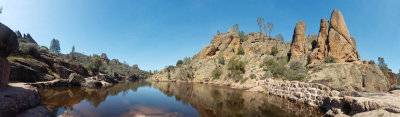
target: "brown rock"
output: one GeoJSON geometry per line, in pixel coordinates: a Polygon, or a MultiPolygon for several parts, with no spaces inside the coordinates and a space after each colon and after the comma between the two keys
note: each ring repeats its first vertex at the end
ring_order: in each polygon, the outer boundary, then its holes
{"type": "Polygon", "coordinates": [[[351,62],[360,60],[359,55],[355,47],[354,48],[355,43],[354,43],[355,41],[348,40],[332,28],[331,28],[329,32],[328,41],[328,56],[332,56],[336,58],[338,62],[351,62]]]}
{"type": "Polygon", "coordinates": [[[326,44],[328,36],[329,24],[329,20],[328,22],[325,18],[321,19],[320,28],[317,41],[317,44],[315,48],[311,54],[309,58],[309,64],[312,64],[317,62],[321,62],[327,55],[327,46],[326,44]]]}
{"type": "Polygon", "coordinates": [[[1,23],[0,24],[0,89],[3,89],[7,87],[10,73],[10,65],[6,57],[10,55],[13,51],[17,49],[19,45],[17,38],[17,35],[9,28],[5,25],[1,23]]]}
{"type": "Polygon", "coordinates": [[[389,82],[391,87],[394,86],[396,86],[398,83],[397,75],[393,73],[391,69],[389,69],[388,76],[389,82]]]}
{"type": "Polygon", "coordinates": [[[9,117],[16,116],[17,113],[21,113],[27,109],[34,107],[39,104],[40,104],[41,100],[41,98],[38,92],[37,92],[36,88],[30,87],[32,86],[25,85],[22,83],[10,83],[10,87],[7,88],[0,93],[0,116],[3,117],[9,117]]]}
{"type": "Polygon", "coordinates": [[[297,23],[294,32],[293,39],[292,41],[290,53],[291,53],[290,59],[298,58],[300,56],[308,52],[307,45],[307,41],[305,37],[306,35],[306,23],[304,21],[300,21],[298,22],[297,23]]]}
{"type": "Polygon", "coordinates": [[[335,29],[335,30],[347,40],[350,40],[350,34],[348,30],[347,26],[345,22],[342,14],[339,10],[335,9],[334,9],[331,15],[331,20],[330,18],[331,22],[330,21],[331,25],[331,28],[335,29]]]}

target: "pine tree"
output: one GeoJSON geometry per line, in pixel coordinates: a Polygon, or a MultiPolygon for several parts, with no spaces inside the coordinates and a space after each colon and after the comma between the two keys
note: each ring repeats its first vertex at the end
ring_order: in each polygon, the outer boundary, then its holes
{"type": "Polygon", "coordinates": [[[51,41],[50,48],[50,50],[53,52],[60,53],[60,45],[58,40],[54,39],[51,41]]]}

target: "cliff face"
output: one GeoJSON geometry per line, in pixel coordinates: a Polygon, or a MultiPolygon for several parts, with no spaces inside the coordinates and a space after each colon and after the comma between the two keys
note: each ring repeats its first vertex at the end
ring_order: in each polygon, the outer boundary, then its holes
{"type": "Polygon", "coordinates": [[[340,11],[334,10],[331,15],[330,24],[328,20],[322,19],[318,36],[314,35],[310,35],[306,37],[306,23],[300,20],[295,26],[292,43],[284,43],[271,37],[267,37],[264,33],[260,38],[260,33],[250,33],[244,37],[233,31],[229,31],[226,33],[215,35],[213,40],[191,59],[189,63],[178,66],[171,66],[152,76],[150,80],[159,81],[180,81],[203,82],[216,84],[229,85],[233,87],[248,89],[259,85],[267,79],[271,78],[279,80],[300,80],[306,82],[310,82],[323,84],[337,90],[354,91],[383,92],[389,90],[389,81],[376,64],[370,64],[366,61],[360,61],[360,56],[356,48],[356,44],[355,39],[351,37],[346,25],[343,17],[340,11]],[[325,59],[332,59],[330,62],[325,59]],[[241,67],[242,63],[245,67],[241,67]],[[237,77],[239,73],[240,78],[237,77]]]}

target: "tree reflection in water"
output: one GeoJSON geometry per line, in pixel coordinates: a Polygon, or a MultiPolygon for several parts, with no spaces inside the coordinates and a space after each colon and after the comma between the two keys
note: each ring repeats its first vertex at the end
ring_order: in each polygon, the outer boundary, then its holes
{"type": "Polygon", "coordinates": [[[192,83],[166,82],[155,82],[137,81],[135,82],[123,82],[108,88],[101,88],[91,89],[76,87],[64,87],[39,89],[42,99],[43,104],[55,107],[52,116],[61,115],[60,109],[73,111],[85,116],[132,116],[139,115],[162,116],[201,116],[205,117],[224,116],[247,116],[251,117],[264,116],[279,116],[283,117],[304,116],[321,116],[320,110],[301,104],[296,104],[275,96],[271,96],[266,94],[254,92],[248,92],[240,90],[204,84],[192,83]],[[89,108],[76,106],[83,103],[88,103],[94,107],[89,108]],[[127,98],[134,92],[136,92],[134,99],[131,97],[127,98]],[[140,88],[145,88],[138,92],[136,91],[140,88]],[[175,102],[171,102],[171,99],[176,100],[175,102]],[[99,107],[100,103],[104,106],[99,107]],[[146,97],[145,95],[151,95],[146,97]]]}

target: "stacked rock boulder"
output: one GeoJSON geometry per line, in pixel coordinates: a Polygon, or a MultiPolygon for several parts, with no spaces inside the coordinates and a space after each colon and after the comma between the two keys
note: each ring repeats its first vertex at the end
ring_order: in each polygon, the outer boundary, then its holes
{"type": "Polygon", "coordinates": [[[7,58],[14,50],[18,49],[19,46],[16,34],[9,28],[5,25],[1,23],[0,24],[0,89],[5,89],[7,86],[10,73],[10,64],[7,58]]]}
{"type": "Polygon", "coordinates": [[[358,61],[360,60],[360,56],[357,50],[357,48],[355,40],[350,34],[347,27],[342,14],[339,10],[336,9],[332,12],[330,22],[330,28],[328,22],[328,21],[324,19],[321,19],[320,32],[319,30],[318,41],[316,48],[314,49],[309,57],[309,64],[318,63],[322,62],[327,56],[335,57],[337,62],[351,62],[358,61]]]}

